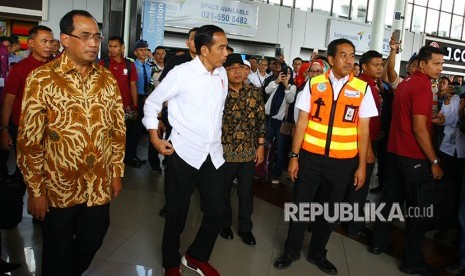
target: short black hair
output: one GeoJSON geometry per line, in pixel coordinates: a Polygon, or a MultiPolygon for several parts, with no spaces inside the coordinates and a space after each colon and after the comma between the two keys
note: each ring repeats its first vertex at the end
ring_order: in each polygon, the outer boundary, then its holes
{"type": "Polygon", "coordinates": [[[157,50],[162,49],[160,50],[165,50],[166,52],[166,48],[163,46],[157,46],[154,51],[154,54],[157,50]]]}
{"type": "Polygon", "coordinates": [[[200,28],[199,27],[195,27],[189,30],[187,38],[189,38],[192,32],[198,32],[196,31],[200,28]]]}
{"type": "Polygon", "coordinates": [[[0,36],[0,43],[3,43],[3,41],[7,41],[10,42],[11,45],[11,41],[10,37],[6,36],[0,36]]]}
{"type": "Polygon", "coordinates": [[[251,56],[251,58],[250,56],[248,60],[251,61],[253,59],[257,61],[258,63],[258,58],[254,56],[251,56]]]}
{"type": "Polygon", "coordinates": [[[124,45],[124,41],[122,37],[121,36],[113,35],[114,36],[110,36],[108,40],[109,41],[115,41],[115,40],[119,42],[122,45],[124,45]]]}
{"type": "Polygon", "coordinates": [[[215,25],[204,25],[199,28],[196,32],[194,39],[194,41],[196,49],[196,54],[201,54],[201,47],[206,45],[209,49],[211,47],[214,33],[223,33],[224,35],[224,30],[221,28],[215,25]]]}
{"type": "Polygon", "coordinates": [[[64,34],[71,34],[74,30],[74,16],[82,16],[86,17],[91,18],[96,21],[94,17],[87,11],[83,10],[72,10],[64,15],[60,21],[59,26],[60,24],[60,32],[64,34]]]}
{"type": "Polygon", "coordinates": [[[369,50],[363,54],[362,55],[359,62],[360,62],[360,66],[361,66],[368,63],[374,58],[382,58],[382,54],[377,51],[373,50],[369,50]]]}
{"type": "Polygon", "coordinates": [[[233,48],[228,44],[226,47],[227,50],[233,52],[234,54],[234,48],[233,48]]]}
{"type": "Polygon", "coordinates": [[[327,56],[330,56],[335,57],[335,56],[337,52],[337,46],[341,45],[342,44],[350,44],[353,48],[355,53],[355,47],[353,43],[349,40],[348,39],[340,38],[341,39],[336,39],[332,41],[328,44],[327,51],[327,56]]]}
{"type": "Polygon", "coordinates": [[[451,82],[451,80],[446,76],[441,76],[439,79],[439,81],[443,79],[447,80],[448,84],[452,83],[451,82]]]}
{"type": "Polygon", "coordinates": [[[418,62],[425,61],[423,62],[427,62],[432,59],[432,55],[435,54],[445,55],[446,54],[444,50],[443,49],[432,46],[426,45],[428,46],[423,46],[420,50],[417,56],[418,62]]]}
{"type": "Polygon", "coordinates": [[[292,63],[293,63],[297,60],[303,61],[302,58],[298,57],[297,57],[293,59],[292,63]]]}
{"type": "Polygon", "coordinates": [[[19,37],[16,35],[10,35],[10,39],[12,44],[19,44],[19,37]]]}
{"type": "Polygon", "coordinates": [[[51,32],[52,34],[52,30],[48,27],[43,25],[36,25],[28,31],[28,37],[29,39],[33,39],[35,35],[37,35],[39,31],[44,31],[51,32]]]}

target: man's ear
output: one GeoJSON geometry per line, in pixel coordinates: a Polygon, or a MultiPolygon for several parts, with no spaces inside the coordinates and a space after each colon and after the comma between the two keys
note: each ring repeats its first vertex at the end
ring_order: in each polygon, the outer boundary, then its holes
{"type": "Polygon", "coordinates": [[[69,41],[69,35],[68,35],[61,33],[60,36],[60,40],[63,47],[66,48],[68,47],[70,42],[69,41]]]}

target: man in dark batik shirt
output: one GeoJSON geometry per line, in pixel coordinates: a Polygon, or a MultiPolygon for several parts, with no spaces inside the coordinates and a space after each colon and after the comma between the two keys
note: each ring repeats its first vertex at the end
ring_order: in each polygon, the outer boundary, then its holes
{"type": "Polygon", "coordinates": [[[244,85],[244,78],[245,66],[241,57],[239,54],[230,54],[223,65],[227,71],[229,88],[224,110],[222,132],[222,141],[225,161],[226,161],[224,170],[225,180],[225,201],[226,205],[222,228],[220,235],[226,239],[233,239],[233,234],[231,229],[232,219],[232,214],[230,198],[232,184],[235,177],[238,179],[238,197],[239,201],[238,222],[238,233],[244,243],[251,245],[257,244],[252,233],[252,225],[251,216],[253,208],[253,199],[252,188],[254,171],[254,167],[263,162],[264,158],[265,130],[265,119],[264,104],[261,90],[251,85],[244,85]]]}

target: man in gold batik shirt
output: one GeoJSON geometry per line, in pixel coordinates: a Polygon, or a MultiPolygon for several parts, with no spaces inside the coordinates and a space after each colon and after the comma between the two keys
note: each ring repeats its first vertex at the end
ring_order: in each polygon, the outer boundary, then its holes
{"type": "Polygon", "coordinates": [[[29,196],[28,210],[36,218],[43,221],[43,252],[42,275],[80,275],[88,268],[106,233],[109,223],[109,204],[111,197],[116,197],[121,190],[121,178],[124,173],[125,127],[122,101],[115,78],[108,70],[94,62],[103,38],[100,33],[95,20],[88,12],[75,10],[66,14],[60,22],[61,41],[65,49],[63,54],[57,59],[35,70],[28,77],[25,88],[18,134],[18,165],[23,173],[29,196]]]}

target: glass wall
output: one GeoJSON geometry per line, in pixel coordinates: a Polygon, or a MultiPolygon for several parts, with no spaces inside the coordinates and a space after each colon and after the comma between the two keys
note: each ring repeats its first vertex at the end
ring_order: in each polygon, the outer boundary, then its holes
{"type": "MultiPolygon", "coordinates": [[[[429,35],[454,39],[459,40],[465,40],[465,31],[464,27],[465,17],[465,0],[405,0],[407,3],[407,12],[404,16],[406,29],[416,33],[425,33],[429,35]]],[[[252,0],[250,1],[262,2],[275,5],[280,5],[290,7],[301,10],[364,23],[372,24],[375,5],[376,0],[252,0]]],[[[385,25],[391,26],[393,22],[393,18],[395,3],[393,0],[387,0],[385,25]]]]}

